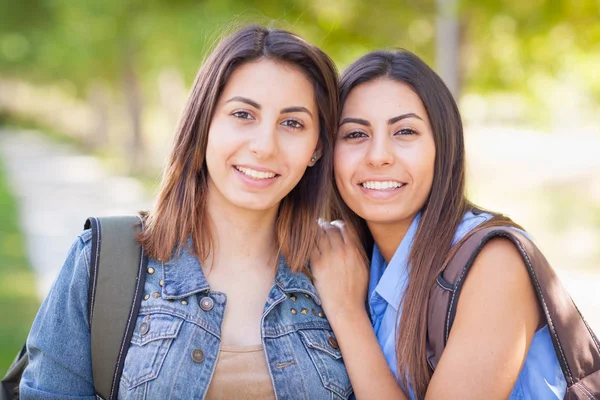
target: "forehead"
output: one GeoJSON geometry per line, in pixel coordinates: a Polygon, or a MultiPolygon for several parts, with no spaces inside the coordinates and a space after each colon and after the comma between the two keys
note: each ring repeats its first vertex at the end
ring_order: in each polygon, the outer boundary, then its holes
{"type": "Polygon", "coordinates": [[[302,70],[293,64],[263,58],[256,61],[248,62],[236,68],[227,81],[222,96],[225,101],[233,96],[240,96],[247,97],[256,101],[263,105],[273,103],[283,107],[302,105],[306,107],[312,106],[316,107],[313,86],[302,70]]]}
{"type": "Polygon", "coordinates": [[[358,116],[369,117],[378,118],[376,117],[390,118],[402,113],[415,113],[423,118],[426,117],[425,109],[420,98],[409,85],[387,78],[379,78],[374,80],[361,84],[352,89],[345,101],[342,112],[343,116],[358,116]]]}

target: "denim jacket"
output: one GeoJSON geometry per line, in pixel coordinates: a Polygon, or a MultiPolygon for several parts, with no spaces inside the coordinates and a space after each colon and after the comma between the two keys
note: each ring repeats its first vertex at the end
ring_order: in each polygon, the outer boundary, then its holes
{"type": "MultiPolygon", "coordinates": [[[[183,250],[164,264],[154,259],[149,259],[144,295],[119,386],[119,399],[180,399],[203,398],[206,394],[218,361],[222,325],[227,299],[225,294],[211,291],[197,258],[183,250]]],[[[323,312],[314,286],[306,275],[292,272],[281,258],[274,282],[266,302],[261,321],[261,338],[268,367],[277,399],[348,399],[353,392],[335,337],[323,312]]],[[[37,315],[27,341],[30,363],[24,373],[20,386],[22,399],[95,399],[91,366],[88,303],[88,285],[91,232],[86,229],[74,244],[58,277],[37,315]]]]}

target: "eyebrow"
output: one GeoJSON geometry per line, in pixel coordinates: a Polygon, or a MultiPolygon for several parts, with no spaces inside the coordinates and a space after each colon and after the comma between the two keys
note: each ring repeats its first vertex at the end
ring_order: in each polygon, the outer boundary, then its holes
{"type": "Polygon", "coordinates": [[[412,113],[407,113],[389,119],[388,121],[388,125],[392,125],[397,122],[401,120],[409,118],[413,118],[418,119],[422,121],[422,118],[417,115],[418,114],[412,113]]]}
{"type": "MultiPolygon", "coordinates": [[[[250,105],[259,110],[261,109],[261,105],[254,101],[248,98],[240,96],[235,96],[225,102],[227,103],[237,101],[245,103],[250,105]]],[[[297,112],[302,112],[306,113],[310,116],[313,117],[312,113],[306,107],[300,106],[292,106],[294,107],[289,107],[281,109],[280,114],[290,113],[297,112]]]]}
{"type": "MultiPolygon", "coordinates": [[[[392,125],[397,122],[404,119],[411,118],[415,118],[421,120],[423,119],[414,113],[407,113],[388,119],[388,125],[392,125]]],[[[347,123],[354,123],[362,125],[369,127],[371,126],[370,122],[364,119],[347,117],[342,120],[339,125],[340,126],[347,123]]]]}
{"type": "Polygon", "coordinates": [[[226,103],[237,101],[245,103],[250,105],[260,110],[261,108],[260,104],[248,98],[240,96],[235,96],[226,101],[226,103]]]}
{"type": "Polygon", "coordinates": [[[371,126],[370,122],[366,120],[358,118],[347,117],[347,118],[342,119],[342,120],[339,125],[340,126],[347,123],[354,123],[362,125],[369,127],[371,126]]]}
{"type": "Polygon", "coordinates": [[[301,112],[307,113],[310,117],[313,117],[312,113],[305,107],[301,106],[295,106],[293,107],[288,107],[281,110],[280,113],[282,114],[286,113],[301,112]]]}

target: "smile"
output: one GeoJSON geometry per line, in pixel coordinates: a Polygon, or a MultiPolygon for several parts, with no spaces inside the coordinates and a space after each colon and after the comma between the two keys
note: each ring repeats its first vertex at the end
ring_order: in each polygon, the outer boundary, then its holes
{"type": "Polygon", "coordinates": [[[372,190],[391,190],[399,188],[405,185],[401,182],[393,181],[365,181],[359,185],[365,188],[372,190]]]}
{"type": "Polygon", "coordinates": [[[235,169],[245,175],[254,179],[260,180],[271,179],[279,175],[275,173],[268,171],[260,171],[254,170],[250,168],[238,166],[234,166],[235,169]]]}

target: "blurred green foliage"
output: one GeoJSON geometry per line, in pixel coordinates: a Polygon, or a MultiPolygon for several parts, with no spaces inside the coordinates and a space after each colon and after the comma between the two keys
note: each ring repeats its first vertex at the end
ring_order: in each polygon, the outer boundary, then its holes
{"type": "Polygon", "coordinates": [[[0,322],[0,376],[3,376],[27,337],[29,329],[39,305],[35,289],[35,277],[29,266],[25,253],[24,241],[20,231],[16,206],[7,184],[0,159],[0,322]]]}
{"type": "Polygon", "coordinates": [[[482,93],[500,90],[519,93],[538,103],[544,103],[547,97],[555,94],[550,88],[558,81],[565,82],[589,101],[600,103],[600,2],[596,0],[485,0],[461,0],[460,14],[464,29],[462,52],[464,84],[471,91],[482,93]]]}
{"type": "MultiPolygon", "coordinates": [[[[434,61],[436,2],[432,0],[333,0],[326,2],[315,0],[287,0],[276,2],[268,0],[125,0],[84,1],[52,0],[0,0],[0,71],[39,80],[68,80],[80,89],[91,80],[103,79],[118,86],[123,69],[122,60],[133,57],[136,70],[147,79],[152,79],[160,68],[171,66],[181,69],[187,79],[191,80],[203,56],[223,31],[236,24],[249,21],[277,25],[294,30],[325,49],[342,67],[367,50],[384,47],[404,47],[415,51],[430,63],[434,61]]],[[[535,93],[543,79],[566,72],[578,76],[600,100],[600,78],[594,66],[600,65],[600,3],[596,0],[460,0],[458,12],[462,28],[461,49],[465,87],[479,91],[502,89],[535,93]]]]}

